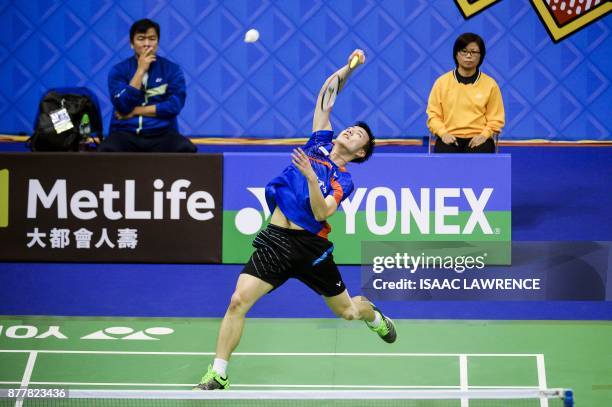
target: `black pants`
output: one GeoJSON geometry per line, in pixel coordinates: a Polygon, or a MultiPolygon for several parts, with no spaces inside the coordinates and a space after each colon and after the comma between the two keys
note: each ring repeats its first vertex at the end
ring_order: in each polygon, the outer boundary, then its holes
{"type": "Polygon", "coordinates": [[[147,134],[138,134],[127,132],[113,132],[106,138],[103,141],[97,149],[101,152],[176,152],[193,153],[197,152],[197,147],[188,139],[179,134],[175,129],[167,129],[162,132],[147,134]]]}
{"type": "Polygon", "coordinates": [[[449,144],[445,144],[440,137],[436,137],[436,141],[433,153],[495,153],[495,144],[492,138],[490,137],[482,144],[474,148],[470,148],[469,144],[472,139],[470,138],[461,138],[457,137],[457,146],[453,143],[449,144]]]}

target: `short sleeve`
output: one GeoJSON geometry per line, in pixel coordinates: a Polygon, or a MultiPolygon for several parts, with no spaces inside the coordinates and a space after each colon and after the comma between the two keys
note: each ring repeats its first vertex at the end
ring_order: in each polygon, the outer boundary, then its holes
{"type": "Polygon", "coordinates": [[[314,146],[318,144],[326,144],[331,143],[333,137],[333,131],[329,130],[320,130],[312,133],[308,141],[303,148],[309,148],[314,146]]]}
{"type": "Polygon", "coordinates": [[[348,173],[340,173],[338,178],[332,177],[331,182],[331,186],[333,193],[334,198],[338,206],[345,199],[353,192],[354,186],[351,178],[348,173]]]}

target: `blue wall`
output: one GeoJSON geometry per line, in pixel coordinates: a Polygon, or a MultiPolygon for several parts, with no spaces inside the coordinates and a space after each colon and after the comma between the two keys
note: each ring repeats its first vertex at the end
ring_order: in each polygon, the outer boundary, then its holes
{"type": "Polygon", "coordinates": [[[612,122],[610,118],[612,65],[610,36],[612,19],[609,15],[557,44],[553,43],[528,0],[504,0],[465,21],[454,2],[405,0],[375,1],[243,0],[221,1],[188,0],[108,1],[80,0],[0,0],[0,133],[30,132],[39,97],[50,87],[72,85],[88,86],[100,96],[106,128],[111,111],[106,84],[109,67],[130,55],[128,32],[131,22],[145,16],[156,20],[162,25],[160,53],[178,62],[185,70],[189,97],[180,118],[181,131],[187,135],[269,137],[294,137],[309,134],[314,96],[331,69],[345,62],[352,48],[364,48],[369,62],[358,71],[337,104],[333,119],[334,126],[344,126],[356,119],[367,119],[379,137],[421,137],[426,134],[425,108],[429,90],[435,78],[452,67],[452,43],[458,34],[469,30],[483,35],[489,51],[482,70],[496,78],[502,89],[507,117],[504,138],[525,139],[611,139],[612,122]],[[257,44],[245,44],[242,40],[245,31],[253,26],[262,33],[257,44]]]}

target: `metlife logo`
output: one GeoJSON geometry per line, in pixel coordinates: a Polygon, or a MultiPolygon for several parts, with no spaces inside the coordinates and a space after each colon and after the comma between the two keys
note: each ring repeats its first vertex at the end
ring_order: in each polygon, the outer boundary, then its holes
{"type": "Polygon", "coordinates": [[[172,182],[168,191],[163,190],[165,185],[163,180],[157,178],[153,183],[154,192],[149,200],[143,204],[147,209],[136,209],[136,181],[132,179],[125,180],[123,188],[118,188],[112,184],[105,184],[97,191],[86,189],[79,190],[68,196],[66,179],[59,179],[46,191],[39,179],[29,179],[28,184],[27,219],[36,219],[42,209],[56,209],[50,213],[58,219],[66,219],[70,216],[82,220],[88,220],[100,217],[110,220],[129,219],[162,220],[166,218],[173,220],[179,220],[185,216],[184,212],[193,219],[199,221],[208,221],[214,217],[215,202],[213,196],[207,191],[201,191],[186,192],[193,182],[186,179],[180,179],[172,182]],[[123,210],[116,208],[115,201],[124,201],[123,210]],[[165,207],[169,207],[169,217],[167,213],[165,207]]]}
{"type": "Polygon", "coordinates": [[[222,204],[221,183],[222,155],[146,155],[12,154],[3,159],[3,172],[0,176],[0,200],[3,204],[0,210],[0,242],[6,249],[0,256],[0,260],[110,261],[175,263],[190,262],[219,262],[221,256],[222,204]],[[11,176],[11,195],[8,194],[8,172],[11,176]],[[11,207],[11,223],[8,225],[8,211],[11,207]]]}
{"type": "MultiPolygon", "coordinates": [[[[413,155],[382,154],[363,165],[348,165],[355,185],[355,191],[341,203],[341,208],[329,220],[333,230],[329,237],[335,244],[334,257],[339,263],[360,264],[361,242],[384,241],[458,241],[509,242],[511,238],[510,191],[510,157],[504,156],[476,157],[472,160],[459,160],[455,157],[428,157],[413,155]],[[401,168],[402,172],[392,172],[391,168],[401,168]],[[396,174],[390,179],[389,173],[396,174]]],[[[224,230],[223,261],[227,263],[241,263],[247,260],[252,251],[251,243],[256,233],[264,227],[270,216],[264,193],[266,184],[288,166],[288,158],[281,154],[253,155],[229,154],[225,159],[224,194],[224,230]],[[258,168],[257,172],[233,171],[245,167],[258,168]]]]}

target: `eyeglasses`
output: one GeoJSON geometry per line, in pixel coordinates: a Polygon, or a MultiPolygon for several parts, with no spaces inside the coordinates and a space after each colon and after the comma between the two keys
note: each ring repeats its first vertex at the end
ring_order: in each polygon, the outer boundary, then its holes
{"type": "Polygon", "coordinates": [[[472,56],[480,56],[480,51],[476,51],[464,49],[463,49],[458,52],[464,57],[469,55],[472,56]]]}

